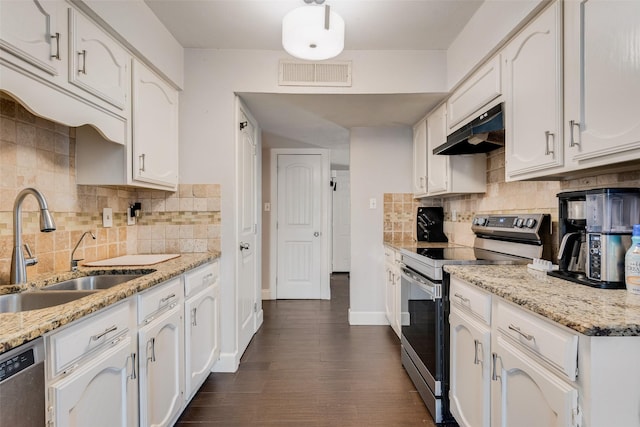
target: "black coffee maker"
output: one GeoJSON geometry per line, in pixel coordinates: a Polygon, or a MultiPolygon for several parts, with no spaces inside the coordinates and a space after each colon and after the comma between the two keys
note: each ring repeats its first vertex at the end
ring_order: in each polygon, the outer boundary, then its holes
{"type": "Polygon", "coordinates": [[[418,241],[433,242],[448,242],[448,238],[443,231],[444,213],[442,207],[418,207],[416,221],[416,233],[418,241]]]}
{"type": "Polygon", "coordinates": [[[569,277],[581,279],[585,278],[587,254],[586,235],[586,195],[585,191],[572,191],[558,194],[559,204],[559,236],[561,236],[558,258],[559,271],[566,273],[569,277]]]}

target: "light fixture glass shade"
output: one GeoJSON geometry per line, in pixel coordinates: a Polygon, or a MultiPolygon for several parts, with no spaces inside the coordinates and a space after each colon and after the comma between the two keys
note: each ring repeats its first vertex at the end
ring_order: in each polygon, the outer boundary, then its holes
{"type": "Polygon", "coordinates": [[[282,43],[285,50],[294,57],[309,60],[322,60],[334,57],[341,53],[344,47],[344,39],[345,27],[344,20],[336,13],[330,10],[329,29],[325,29],[325,6],[304,6],[295,9],[285,15],[282,25],[282,43]]]}

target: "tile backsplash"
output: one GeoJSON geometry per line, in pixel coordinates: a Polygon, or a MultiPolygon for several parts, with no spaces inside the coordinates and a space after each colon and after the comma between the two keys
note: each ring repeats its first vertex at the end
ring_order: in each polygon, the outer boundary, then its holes
{"type": "Polygon", "coordinates": [[[94,231],[96,241],[86,236],[74,255],[87,261],[138,253],[176,253],[203,252],[220,249],[220,186],[216,184],[181,184],[176,192],[140,189],[131,187],[109,187],[77,185],[75,177],[75,129],[35,116],[8,95],[0,92],[0,283],[8,283],[13,245],[13,206],[17,194],[25,187],[35,187],[45,196],[56,225],[56,232],[40,233],[38,205],[34,197],[26,196],[22,206],[23,242],[28,243],[39,263],[27,268],[28,275],[69,270],[71,251],[84,231],[94,231]],[[142,214],[136,226],[127,226],[126,209],[134,202],[142,203],[142,214]],[[102,227],[102,210],[105,206],[113,209],[113,227],[107,228],[102,227]]]}

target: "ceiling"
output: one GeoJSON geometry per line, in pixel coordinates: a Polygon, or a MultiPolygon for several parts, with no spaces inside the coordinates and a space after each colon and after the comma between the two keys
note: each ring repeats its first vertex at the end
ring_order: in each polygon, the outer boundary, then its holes
{"type": "MultiPolygon", "coordinates": [[[[265,138],[266,145],[277,144],[278,139],[288,139],[315,146],[334,148],[348,144],[349,128],[356,126],[400,126],[414,124],[442,98],[444,94],[347,95],[241,94],[263,131],[279,138],[265,138]]],[[[345,50],[446,50],[484,0],[326,0],[332,9],[343,17],[346,25],[345,50]]],[[[184,48],[281,50],[281,23],[283,15],[297,7],[307,7],[303,0],[144,0],[184,48]]]]}

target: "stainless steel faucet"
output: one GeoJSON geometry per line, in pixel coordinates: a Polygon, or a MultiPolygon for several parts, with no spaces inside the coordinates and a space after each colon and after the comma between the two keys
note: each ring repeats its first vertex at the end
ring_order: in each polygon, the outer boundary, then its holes
{"type": "Polygon", "coordinates": [[[87,231],[83,233],[81,237],[76,244],[71,254],[71,258],[70,265],[71,271],[77,271],[78,267],[78,262],[82,260],[83,259],[74,259],[74,254],[76,250],[82,241],[85,235],[90,234],[92,238],[92,239],[96,240],[96,236],[90,231],[87,231]]]}
{"type": "Polygon", "coordinates": [[[12,256],[10,278],[10,284],[16,284],[25,283],[27,278],[26,270],[26,266],[34,265],[39,261],[32,254],[28,244],[24,243],[24,248],[27,252],[29,257],[25,258],[23,251],[22,232],[22,220],[21,216],[22,210],[22,203],[26,196],[30,194],[34,196],[38,202],[40,209],[40,230],[43,232],[50,232],[56,230],[56,226],[50,213],[44,195],[35,188],[24,188],[17,196],[14,203],[13,219],[14,246],[12,256]]]}

